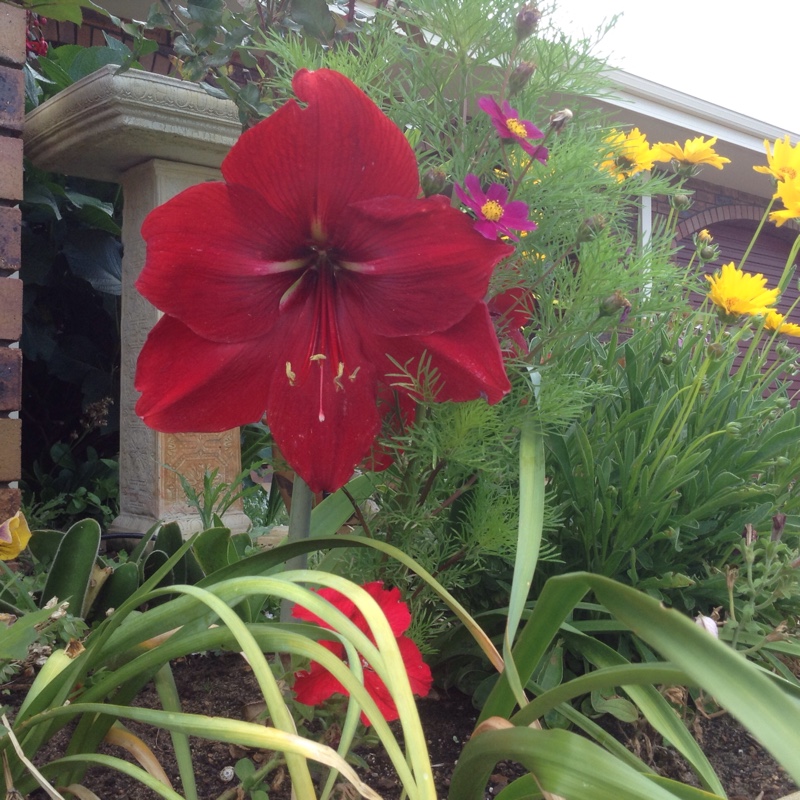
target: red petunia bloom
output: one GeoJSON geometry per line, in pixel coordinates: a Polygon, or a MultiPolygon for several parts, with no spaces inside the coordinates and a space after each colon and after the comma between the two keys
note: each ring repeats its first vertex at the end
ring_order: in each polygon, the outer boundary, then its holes
{"type": "MultiPolygon", "coordinates": [[[[418,696],[427,696],[431,688],[432,677],[430,669],[423,661],[420,651],[412,640],[403,635],[411,621],[411,615],[397,588],[385,589],[381,582],[377,581],[366,584],[362,587],[375,599],[386,617],[392,631],[396,638],[413,693],[418,696]]],[[[336,694],[349,694],[343,685],[318,663],[312,661],[309,670],[298,672],[295,677],[294,690],[297,700],[308,705],[317,705],[336,694]]],[[[364,686],[387,721],[396,720],[399,715],[391,695],[382,680],[368,664],[363,664],[364,686]]],[[[316,592],[348,617],[374,644],[374,639],[363,615],[351,600],[335,590],[324,588],[316,592]]],[[[293,616],[298,619],[316,623],[330,630],[330,625],[301,606],[294,606],[293,616]]],[[[338,642],[320,641],[323,646],[343,660],[345,652],[344,645],[338,642]]],[[[360,718],[365,725],[371,724],[363,711],[360,718]]]]}
{"type": "Polygon", "coordinates": [[[528,205],[521,201],[508,201],[508,189],[501,184],[493,184],[484,192],[476,175],[468,174],[465,179],[463,188],[457,184],[454,187],[455,193],[462,202],[476,213],[478,219],[474,224],[475,230],[488,239],[495,239],[500,235],[518,239],[513,231],[531,231],[536,229],[536,224],[528,219],[528,205]]]}
{"type": "Polygon", "coordinates": [[[205,183],[188,189],[149,214],[141,231],[147,243],[147,261],[136,287],[165,314],[150,334],[139,358],[135,387],[142,392],[136,411],[150,427],[167,432],[215,432],[258,420],[264,415],[282,454],[314,491],[339,489],[368,452],[382,424],[377,402],[380,384],[397,384],[398,365],[415,374],[423,360],[437,376],[435,401],[500,400],[510,387],[484,298],[493,268],[512,248],[477,235],[471,220],[439,195],[421,199],[415,155],[400,130],[347,78],[331,70],[298,71],[292,85],[303,107],[292,99],[241,137],[221,166],[225,183],[205,183]]]}
{"type": "Polygon", "coordinates": [[[532,144],[529,139],[543,139],[544,133],[531,122],[519,119],[519,112],[505,100],[501,106],[492,97],[484,96],[478,100],[478,106],[489,115],[496,130],[501,138],[515,141],[532,157],[544,164],[547,160],[548,151],[545,146],[532,144]]]}

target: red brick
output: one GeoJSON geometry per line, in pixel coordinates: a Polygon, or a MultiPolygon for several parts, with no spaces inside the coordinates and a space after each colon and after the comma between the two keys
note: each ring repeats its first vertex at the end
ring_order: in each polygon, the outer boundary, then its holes
{"type": "Polygon", "coordinates": [[[14,278],[0,278],[0,340],[15,341],[20,338],[22,326],[22,281],[14,278]]]}
{"type": "Polygon", "coordinates": [[[13,516],[20,510],[21,500],[21,493],[19,489],[4,488],[0,488],[0,521],[4,521],[13,516]]]}
{"type": "Polygon", "coordinates": [[[0,411],[13,411],[20,409],[21,397],[22,352],[19,348],[0,347],[0,411]]]}
{"type": "Polygon", "coordinates": [[[0,61],[21,66],[25,62],[26,56],[25,42],[26,38],[26,17],[25,10],[21,7],[1,3],[0,8],[0,61]]]}
{"type": "Polygon", "coordinates": [[[0,66],[0,127],[21,133],[24,119],[24,81],[22,69],[14,67],[0,66]]]}
{"type": "Polygon", "coordinates": [[[8,207],[0,206],[0,273],[17,271],[20,267],[21,249],[21,210],[17,207],[8,207]]]}
{"type": "Polygon", "coordinates": [[[7,482],[19,480],[21,471],[21,419],[0,419],[0,482],[7,482]]]}
{"type": "Polygon", "coordinates": [[[23,153],[23,143],[21,138],[16,138],[0,136],[0,198],[17,202],[22,200],[23,182],[23,169],[22,165],[23,153]]]}

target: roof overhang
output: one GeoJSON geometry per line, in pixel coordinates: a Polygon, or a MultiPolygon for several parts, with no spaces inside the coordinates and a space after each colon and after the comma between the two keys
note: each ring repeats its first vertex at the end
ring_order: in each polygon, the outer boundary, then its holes
{"type": "Polygon", "coordinates": [[[638,127],[651,143],[659,141],[668,142],[677,141],[682,145],[686,139],[700,135],[718,137],[716,152],[732,160],[721,170],[705,166],[700,175],[702,180],[721,186],[733,188],[766,198],[773,194],[773,185],[768,177],[753,170],[754,165],[766,165],[765,140],[773,142],[790,133],[793,142],[800,137],[780,128],[620,70],[609,70],[607,75],[615,88],[606,96],[586,100],[586,105],[603,109],[614,124],[638,127]]]}

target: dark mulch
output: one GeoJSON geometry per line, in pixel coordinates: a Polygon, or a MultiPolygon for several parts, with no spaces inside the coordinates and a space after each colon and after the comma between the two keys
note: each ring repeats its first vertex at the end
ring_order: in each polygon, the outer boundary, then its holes
{"type": "MultiPolygon", "coordinates": [[[[711,761],[732,800],[775,800],[797,789],[778,765],[727,715],[709,718],[696,714],[690,727],[711,761]]],[[[197,656],[174,663],[174,672],[185,712],[242,719],[246,703],[260,701],[259,689],[249,668],[239,656],[197,656]]],[[[452,769],[475,724],[476,713],[468,697],[456,692],[435,693],[418,703],[427,736],[438,796],[446,798],[452,769]]],[[[191,740],[200,798],[210,800],[228,792],[230,800],[244,800],[235,790],[237,779],[230,780],[230,768],[242,757],[252,758],[257,765],[263,761],[263,754],[197,738],[191,740]]],[[[607,728],[662,775],[696,784],[685,762],[643,724],[625,725],[606,717],[607,728]]],[[[104,800],[149,800],[157,795],[112,770],[92,769],[82,782],[104,800]]],[[[366,765],[360,769],[363,780],[388,800],[399,799],[402,793],[391,766],[379,748],[359,751],[366,765]]],[[[145,739],[156,754],[179,792],[180,784],[168,734],[129,723],[129,727],[145,739]]],[[[498,764],[485,793],[487,800],[523,771],[516,764],[498,764]]],[[[25,695],[27,681],[21,679],[2,689],[0,702],[13,709],[25,695]]],[[[281,769],[272,775],[268,789],[271,800],[289,798],[289,783],[281,769]]],[[[159,707],[155,691],[148,687],[136,704],[159,707]]],[[[106,752],[125,758],[124,750],[109,747],[106,752]]],[[[50,754],[55,754],[64,742],[52,741],[50,754]]]]}

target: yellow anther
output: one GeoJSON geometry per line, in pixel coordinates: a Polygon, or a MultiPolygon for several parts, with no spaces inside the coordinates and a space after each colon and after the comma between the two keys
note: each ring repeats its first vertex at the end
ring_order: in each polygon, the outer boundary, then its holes
{"type": "Polygon", "coordinates": [[[291,363],[287,361],[285,368],[287,378],[291,386],[295,386],[296,374],[292,370],[291,363]]]}
{"type": "Polygon", "coordinates": [[[485,219],[491,222],[496,222],[500,220],[504,214],[504,210],[501,204],[494,200],[488,200],[481,208],[481,212],[485,219]]]}
{"type": "Polygon", "coordinates": [[[517,118],[508,118],[506,121],[506,127],[512,135],[523,138],[527,136],[527,131],[523,123],[517,118]]]}
{"type": "Polygon", "coordinates": [[[339,362],[336,376],[334,378],[334,383],[337,389],[343,390],[343,386],[341,380],[344,373],[344,362],[339,362]]]}
{"type": "Polygon", "coordinates": [[[348,377],[348,378],[351,382],[355,381],[357,374],[360,370],[360,366],[359,365],[348,377]]]}
{"type": "Polygon", "coordinates": [[[317,361],[326,360],[327,356],[324,354],[315,354],[310,357],[311,362],[312,361],[317,361]]]}

